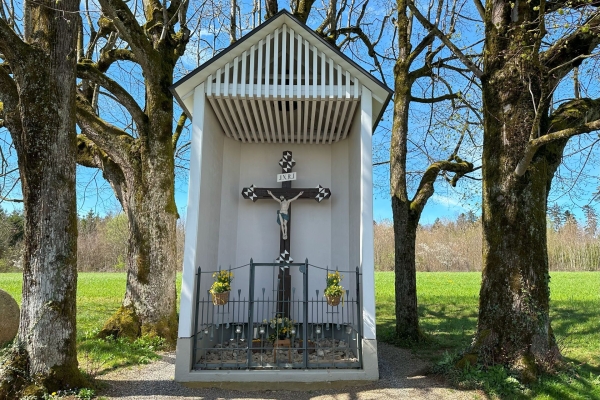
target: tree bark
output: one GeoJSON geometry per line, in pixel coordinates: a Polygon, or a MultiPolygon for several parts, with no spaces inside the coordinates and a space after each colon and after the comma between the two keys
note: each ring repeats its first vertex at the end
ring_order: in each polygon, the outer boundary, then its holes
{"type": "MultiPolygon", "coordinates": [[[[152,158],[155,165],[150,165],[144,169],[146,181],[137,180],[128,185],[132,194],[122,204],[129,221],[129,244],[127,258],[128,269],[126,291],[122,307],[133,309],[140,321],[140,334],[145,335],[157,335],[166,339],[169,344],[174,344],[177,336],[176,293],[175,287],[176,269],[176,227],[177,213],[174,201],[174,169],[172,156],[158,161],[158,155],[152,158]]],[[[172,150],[163,153],[173,154],[172,150]]],[[[169,147],[170,142],[164,144],[169,147]]]]}
{"type": "Polygon", "coordinates": [[[408,139],[408,122],[412,82],[409,76],[410,61],[409,63],[410,44],[407,32],[408,28],[408,17],[400,13],[398,19],[400,54],[394,69],[395,88],[393,125],[390,152],[390,181],[395,247],[395,295],[396,337],[401,340],[418,341],[420,337],[417,303],[415,254],[416,231],[420,215],[411,213],[411,201],[408,196],[408,192],[406,176],[406,163],[408,139]]]}
{"type": "Polygon", "coordinates": [[[503,23],[490,20],[494,2],[489,2],[487,12],[487,30],[484,61],[483,96],[484,110],[483,187],[483,278],[481,287],[478,326],[474,347],[482,363],[486,365],[498,363],[508,364],[520,369],[524,380],[534,380],[539,367],[552,363],[560,356],[550,325],[549,310],[549,278],[546,239],[546,218],[547,196],[553,174],[560,161],[561,148],[557,160],[551,161],[540,152],[535,156],[524,175],[518,177],[514,172],[533,133],[548,132],[548,104],[541,100],[547,98],[548,82],[545,78],[546,72],[538,60],[531,29],[523,20],[535,20],[537,13],[528,5],[521,5],[517,11],[519,21],[507,11],[503,23]],[[532,46],[521,46],[529,42],[532,46]]]}
{"type": "Polygon", "coordinates": [[[418,341],[422,338],[419,326],[417,301],[415,251],[416,241],[416,233],[419,218],[414,216],[410,210],[410,203],[402,202],[399,198],[394,196],[392,202],[395,242],[395,291],[396,303],[395,307],[396,327],[396,337],[401,340],[418,341]]]}
{"type": "MultiPolygon", "coordinates": [[[[67,0],[60,2],[25,3],[25,42],[7,36],[0,20],[0,48],[9,62],[14,81],[18,103],[8,104],[9,108],[18,110],[8,125],[17,153],[22,188],[25,220],[22,299],[20,325],[12,360],[15,370],[6,369],[4,379],[0,383],[0,398],[13,398],[25,385],[30,393],[39,394],[43,387],[50,392],[67,387],[80,387],[85,382],[78,369],[76,350],[77,221],[75,191],[75,76],[76,56],[74,52],[79,21],[77,0],[67,0]]],[[[5,87],[0,83],[0,100],[12,99],[5,87]]]]}
{"type": "Polygon", "coordinates": [[[100,336],[116,335],[133,338],[143,335],[157,335],[165,338],[169,345],[175,345],[177,336],[176,293],[175,285],[176,269],[176,221],[178,217],[174,196],[174,166],[175,148],[180,131],[173,132],[173,98],[168,88],[172,85],[174,67],[187,42],[189,32],[185,26],[176,34],[172,26],[167,27],[168,35],[163,35],[164,25],[150,23],[163,17],[162,9],[149,7],[146,17],[150,22],[141,27],[130,16],[127,6],[118,0],[102,3],[105,12],[112,18],[120,34],[133,44],[131,53],[121,49],[109,49],[100,56],[100,61],[94,63],[84,60],[79,63],[78,72],[80,77],[107,88],[129,111],[136,124],[138,138],[134,137],[100,119],[91,105],[94,94],[83,85],[78,100],[78,123],[82,130],[79,140],[78,162],[83,165],[100,168],[111,185],[128,219],[129,231],[127,262],[127,287],[122,306],[105,324],[100,336]],[[143,111],[119,84],[108,79],[104,74],[113,62],[121,59],[138,62],[144,71],[145,105],[143,111]]]}
{"type": "MultiPolygon", "coordinates": [[[[397,0],[398,58],[394,67],[394,111],[390,153],[390,181],[395,247],[395,294],[396,338],[401,340],[418,341],[423,340],[419,327],[416,281],[416,234],[421,214],[427,202],[434,193],[434,184],[440,172],[449,171],[456,173],[452,182],[453,186],[461,176],[473,170],[473,164],[461,160],[456,156],[457,148],[447,161],[437,161],[428,166],[424,173],[412,199],[408,196],[407,171],[407,159],[409,136],[409,110],[412,99],[411,88],[416,80],[430,75],[432,66],[431,61],[440,49],[428,53],[423,66],[414,70],[411,65],[432,42],[433,37],[431,33],[423,38],[413,50],[410,35],[411,18],[408,9],[409,5],[406,0],[397,0]]],[[[453,98],[455,94],[449,94],[430,101],[435,102],[453,98]]],[[[442,10],[438,9],[437,21],[442,10]]]]}
{"type": "Polygon", "coordinates": [[[265,20],[267,20],[274,16],[279,11],[278,2],[277,0],[265,0],[265,20]]]}

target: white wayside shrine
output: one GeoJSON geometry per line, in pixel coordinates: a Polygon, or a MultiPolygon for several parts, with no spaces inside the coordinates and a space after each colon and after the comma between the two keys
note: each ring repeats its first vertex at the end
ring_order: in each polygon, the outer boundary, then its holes
{"type": "Polygon", "coordinates": [[[191,148],[189,190],[175,379],[190,385],[219,385],[226,382],[272,388],[290,388],[295,384],[340,381],[354,382],[378,380],[375,316],[372,190],[372,134],[393,92],[284,10],[172,86],[172,92],[193,122],[191,148]],[[229,293],[210,291],[219,271],[224,278],[233,275],[229,293]],[[339,277],[342,295],[324,297],[324,290],[339,277]]]}

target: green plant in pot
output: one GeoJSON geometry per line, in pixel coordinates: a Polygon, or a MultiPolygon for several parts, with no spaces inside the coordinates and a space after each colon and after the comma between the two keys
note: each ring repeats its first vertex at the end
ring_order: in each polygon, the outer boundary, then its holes
{"type": "Polygon", "coordinates": [[[327,302],[331,306],[337,306],[343,298],[344,288],[340,284],[343,277],[338,270],[333,273],[327,273],[327,286],[324,292],[327,302]]]}
{"type": "Polygon", "coordinates": [[[213,296],[212,300],[214,305],[224,305],[228,302],[229,298],[229,294],[231,289],[231,282],[233,278],[233,272],[222,270],[217,272],[213,273],[213,277],[214,281],[211,287],[210,292],[213,296]]]}

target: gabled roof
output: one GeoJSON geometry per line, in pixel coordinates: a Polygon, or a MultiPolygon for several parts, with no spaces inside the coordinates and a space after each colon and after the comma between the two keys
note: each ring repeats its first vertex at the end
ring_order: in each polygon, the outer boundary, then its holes
{"type": "MultiPolygon", "coordinates": [[[[234,96],[270,96],[294,99],[315,97],[340,98],[355,98],[360,94],[358,87],[363,85],[371,91],[373,99],[374,130],[377,125],[393,93],[389,88],[298,20],[286,10],[282,10],[223,51],[172,85],[170,89],[188,116],[192,118],[194,89],[205,81],[209,87],[220,87],[215,94],[215,89],[211,89],[213,95],[229,97],[234,96]],[[273,57],[274,53],[278,54],[278,58],[273,57]],[[320,88],[317,93],[316,85],[320,88]],[[255,76],[249,77],[252,72],[255,76]]],[[[332,121],[331,130],[335,129],[332,121]]]]}

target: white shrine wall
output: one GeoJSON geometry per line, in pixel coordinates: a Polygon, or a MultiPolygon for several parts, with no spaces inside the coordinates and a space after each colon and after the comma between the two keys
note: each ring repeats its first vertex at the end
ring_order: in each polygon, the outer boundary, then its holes
{"type": "MultiPolygon", "coordinates": [[[[313,265],[354,271],[358,265],[362,273],[361,294],[363,333],[363,370],[330,372],[326,376],[317,371],[286,375],[286,380],[294,381],[345,380],[359,379],[376,380],[378,375],[375,334],[375,308],[374,285],[371,134],[372,130],[372,101],[369,91],[363,87],[361,106],[354,115],[348,139],[333,144],[250,144],[238,142],[225,136],[214,112],[206,100],[203,84],[195,89],[187,218],[176,371],[177,381],[201,381],[217,379],[204,371],[191,371],[191,364],[195,286],[195,276],[198,265],[206,272],[247,264],[251,257],[257,262],[273,262],[279,253],[279,226],[276,221],[276,211],[279,206],[274,200],[249,201],[240,196],[242,189],[253,184],[258,187],[281,187],[275,176],[282,171],[278,164],[284,150],[292,151],[298,179],[291,184],[296,188],[321,186],[331,188],[331,198],[320,203],[307,199],[299,199],[293,203],[291,219],[291,254],[295,262],[303,262],[306,257],[313,265]]],[[[242,298],[248,294],[248,268],[236,270],[232,295],[237,296],[237,289],[242,289],[242,298]]],[[[325,284],[325,272],[309,274],[309,297],[318,289],[321,297],[325,284]]],[[[265,267],[257,272],[256,281],[264,280],[267,291],[273,286],[276,270],[265,267]]],[[[200,285],[200,296],[205,298],[212,282],[211,274],[206,273],[200,285]]],[[[346,273],[343,285],[353,293],[355,289],[355,273],[346,273]]],[[[302,291],[302,275],[293,268],[291,285],[302,291]]],[[[242,380],[271,380],[270,375],[245,374],[242,380]]],[[[240,376],[228,376],[225,380],[237,380],[240,376]]],[[[268,316],[256,315],[256,321],[268,316]]],[[[231,316],[230,323],[237,317],[231,316]]]]}
{"type": "MultiPolygon", "coordinates": [[[[310,264],[333,270],[354,271],[358,265],[363,275],[362,288],[367,288],[362,294],[364,333],[366,339],[375,339],[374,322],[374,293],[372,236],[371,139],[370,99],[368,90],[353,118],[351,131],[347,139],[331,144],[309,144],[241,143],[225,136],[214,112],[204,96],[201,86],[196,89],[194,107],[193,142],[190,167],[190,190],[188,204],[199,204],[196,208],[188,207],[179,337],[191,336],[195,273],[199,265],[203,272],[231,268],[249,263],[251,257],[256,262],[273,263],[279,254],[279,226],[276,221],[277,201],[266,199],[253,202],[240,196],[242,189],[253,184],[257,187],[281,187],[275,176],[282,171],[278,163],[285,150],[292,151],[298,180],[291,182],[294,188],[309,188],[321,185],[331,189],[332,197],[319,203],[309,199],[293,201],[290,227],[291,255],[295,262],[303,262],[307,257],[310,264]]],[[[258,267],[256,277],[258,293],[264,286],[268,294],[276,282],[277,269],[258,267]]],[[[249,268],[235,270],[235,277],[232,283],[232,295],[237,297],[239,288],[242,298],[248,298],[249,268]]],[[[309,275],[309,298],[315,297],[318,289],[321,297],[325,284],[325,272],[312,269],[309,275]]],[[[200,289],[200,297],[207,298],[212,279],[210,274],[203,274],[200,289]]],[[[292,284],[300,297],[302,292],[302,275],[295,267],[292,271],[292,284]]],[[[345,278],[342,284],[354,296],[356,274],[344,272],[345,278]]]]}

